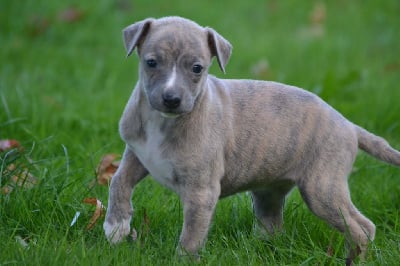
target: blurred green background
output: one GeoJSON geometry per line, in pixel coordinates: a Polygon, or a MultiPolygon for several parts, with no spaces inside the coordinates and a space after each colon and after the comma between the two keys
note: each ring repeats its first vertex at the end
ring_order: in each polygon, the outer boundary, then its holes
{"type": "MultiPolygon", "coordinates": [[[[121,28],[144,18],[171,15],[178,15],[190,18],[201,24],[213,27],[231,42],[234,48],[232,57],[227,69],[226,78],[251,78],[276,80],[305,88],[318,94],[352,120],[365,125],[387,128],[398,119],[396,106],[389,102],[399,95],[398,91],[400,26],[398,15],[400,9],[398,1],[336,1],[267,1],[150,1],[66,1],[60,2],[38,1],[2,1],[0,8],[1,16],[0,86],[2,101],[1,124],[3,137],[17,137],[22,140],[46,138],[50,135],[67,139],[74,134],[92,134],[88,141],[98,141],[96,136],[115,131],[118,118],[137,78],[137,62],[135,58],[126,60],[121,38],[121,28]],[[379,118],[379,125],[373,122],[379,118]]],[[[213,68],[212,73],[221,76],[217,68],[213,68]]]]}
{"type": "MultiPolygon", "coordinates": [[[[214,28],[233,44],[233,53],[224,76],[214,64],[210,73],[225,78],[244,78],[274,80],[298,86],[318,94],[352,121],[386,138],[400,150],[400,0],[377,1],[373,0],[303,1],[288,0],[250,1],[222,1],[142,0],[56,1],[32,0],[20,1],[2,0],[0,6],[0,139],[16,139],[25,147],[24,156],[29,156],[28,165],[40,184],[31,190],[18,189],[8,194],[0,194],[0,213],[0,264],[53,264],[58,262],[91,264],[90,255],[95,256],[94,263],[102,264],[100,256],[104,251],[108,257],[105,263],[139,262],[145,264],[163,261],[169,263],[179,234],[181,214],[179,198],[149,180],[139,185],[133,200],[140,217],[149,212],[153,232],[144,243],[145,250],[124,246],[113,251],[104,241],[100,221],[92,232],[84,231],[84,221],[77,228],[68,226],[77,210],[83,213],[81,220],[88,221],[92,210],[81,203],[83,198],[93,196],[107,203],[107,187],[91,186],[96,177],[96,167],[101,157],[108,153],[121,153],[124,146],[118,135],[118,121],[137,78],[137,56],[126,59],[121,30],[128,25],[148,17],[175,15],[187,17],[202,25],[214,28]],[[22,249],[15,239],[20,236],[32,245],[29,251],[22,249]],[[49,252],[56,254],[48,259],[49,252]]],[[[326,254],[325,249],[334,233],[307,211],[295,191],[289,200],[287,230],[293,233],[267,244],[261,244],[245,229],[244,236],[237,233],[252,225],[250,200],[246,195],[236,196],[223,201],[216,215],[216,223],[221,229],[212,229],[203,263],[218,264],[224,257],[226,263],[254,264],[270,262],[285,264],[341,262],[340,240],[333,260],[326,254]],[[305,219],[328,233],[319,237],[319,230],[308,239],[309,231],[305,228],[296,231],[298,217],[305,219]],[[288,241],[297,246],[298,252],[288,247],[288,241]],[[243,246],[251,252],[252,256],[243,251],[243,246]],[[230,213],[242,213],[241,217],[230,213]]],[[[363,155],[357,161],[351,184],[355,201],[378,226],[376,246],[369,260],[375,263],[388,264],[399,259],[398,235],[399,231],[399,170],[382,164],[363,155]]],[[[8,165],[24,157],[10,157],[3,151],[0,158],[2,187],[9,181],[10,177],[5,171],[8,165]]],[[[135,227],[143,226],[143,219],[138,218],[133,221],[135,227]]]]}

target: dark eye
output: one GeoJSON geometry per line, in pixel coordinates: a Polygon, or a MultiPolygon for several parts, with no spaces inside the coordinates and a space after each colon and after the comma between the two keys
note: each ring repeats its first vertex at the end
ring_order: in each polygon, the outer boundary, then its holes
{"type": "Polygon", "coordinates": [[[193,65],[192,69],[193,73],[198,74],[200,74],[202,72],[203,68],[201,65],[197,64],[193,65]]]}
{"type": "Polygon", "coordinates": [[[147,61],[146,59],[146,64],[149,66],[147,67],[154,68],[158,65],[157,64],[156,60],[152,59],[148,59],[147,61]]]}

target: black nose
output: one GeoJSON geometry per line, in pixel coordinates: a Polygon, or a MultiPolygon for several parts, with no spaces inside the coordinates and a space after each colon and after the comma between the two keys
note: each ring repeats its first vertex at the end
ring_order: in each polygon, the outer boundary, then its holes
{"type": "Polygon", "coordinates": [[[180,105],[181,101],[181,98],[177,96],[172,94],[172,93],[167,92],[162,95],[163,103],[167,108],[172,108],[170,109],[176,108],[180,105]]]}

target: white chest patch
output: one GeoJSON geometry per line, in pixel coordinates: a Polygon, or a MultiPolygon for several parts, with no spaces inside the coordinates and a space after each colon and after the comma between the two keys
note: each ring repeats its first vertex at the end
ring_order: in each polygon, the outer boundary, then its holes
{"type": "Polygon", "coordinates": [[[146,135],[146,140],[135,140],[128,143],[135,152],[138,158],[145,167],[156,180],[162,184],[170,188],[173,188],[173,169],[171,161],[169,157],[163,156],[160,147],[163,142],[165,137],[161,132],[158,124],[149,121],[145,127],[146,135]]]}

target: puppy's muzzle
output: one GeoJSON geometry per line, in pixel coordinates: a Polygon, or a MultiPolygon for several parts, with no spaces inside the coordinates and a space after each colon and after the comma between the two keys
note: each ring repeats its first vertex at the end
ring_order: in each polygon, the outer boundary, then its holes
{"type": "Polygon", "coordinates": [[[175,95],[174,94],[170,92],[167,92],[162,94],[162,98],[164,106],[168,108],[169,109],[175,109],[179,107],[181,103],[181,99],[179,96],[175,95]]]}

